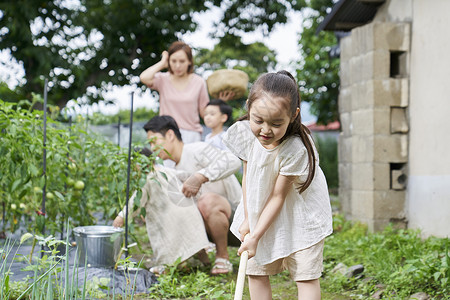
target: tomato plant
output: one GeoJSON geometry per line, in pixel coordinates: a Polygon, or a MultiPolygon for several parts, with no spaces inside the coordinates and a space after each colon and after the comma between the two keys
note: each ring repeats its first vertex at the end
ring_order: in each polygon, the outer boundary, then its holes
{"type": "MultiPolygon", "coordinates": [[[[46,143],[46,169],[44,178],[43,157],[43,111],[23,109],[20,104],[4,102],[0,99],[0,201],[5,209],[4,231],[14,232],[22,221],[30,232],[43,227],[44,219],[46,228],[53,234],[61,230],[61,226],[68,218],[74,226],[89,225],[99,221],[94,218],[94,213],[101,213],[103,219],[113,219],[126,202],[126,192],[128,149],[124,149],[87,130],[87,121],[78,115],[73,125],[53,120],[62,116],[53,113],[47,118],[46,143]],[[42,207],[44,185],[46,194],[45,215],[42,207]]],[[[130,193],[135,190],[139,191],[146,178],[146,174],[152,170],[155,156],[148,157],[133,151],[130,184],[130,193]]],[[[59,114],[59,110],[53,108],[51,111],[59,114]]],[[[39,96],[35,96],[39,101],[39,96]]]]}

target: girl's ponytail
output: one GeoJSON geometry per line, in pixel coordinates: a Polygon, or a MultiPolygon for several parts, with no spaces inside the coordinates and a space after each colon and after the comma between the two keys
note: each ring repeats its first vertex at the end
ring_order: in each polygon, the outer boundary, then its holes
{"type": "MultiPolygon", "coordinates": [[[[316,163],[316,157],[311,134],[310,130],[301,122],[301,114],[300,111],[292,123],[290,123],[285,134],[282,139],[283,140],[290,136],[294,135],[298,135],[301,139],[307,150],[308,158],[308,175],[306,180],[299,189],[299,193],[301,193],[307,189],[311,183],[315,175],[316,163]]],[[[300,110],[301,98],[300,93],[295,78],[288,71],[283,70],[276,73],[286,76],[290,78],[294,84],[290,90],[291,90],[288,97],[290,100],[290,109],[291,113],[295,112],[299,108],[300,110]]]]}

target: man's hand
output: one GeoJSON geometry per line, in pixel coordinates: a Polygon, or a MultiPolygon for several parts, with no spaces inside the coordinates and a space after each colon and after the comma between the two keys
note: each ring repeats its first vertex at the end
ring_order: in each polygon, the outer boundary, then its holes
{"type": "Polygon", "coordinates": [[[120,216],[117,216],[113,222],[113,227],[122,227],[124,224],[124,218],[120,216]]]}
{"type": "Polygon", "coordinates": [[[208,178],[207,178],[201,174],[197,173],[196,173],[192,175],[183,183],[182,192],[185,197],[191,197],[196,196],[202,184],[208,181],[208,178]]]}

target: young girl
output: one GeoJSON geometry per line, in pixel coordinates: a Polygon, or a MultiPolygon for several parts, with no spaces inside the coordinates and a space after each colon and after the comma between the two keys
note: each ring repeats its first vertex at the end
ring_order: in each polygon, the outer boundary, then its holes
{"type": "Polygon", "coordinates": [[[300,96],[296,81],[288,71],[261,75],[251,89],[247,102],[248,112],[248,120],[238,122],[229,128],[223,139],[226,146],[243,161],[244,171],[242,183],[243,191],[243,200],[238,207],[230,230],[243,241],[238,251],[239,255],[247,249],[249,256],[247,271],[251,298],[261,300],[272,298],[269,276],[288,269],[293,280],[297,283],[298,299],[320,299],[320,287],[319,280],[322,270],[324,238],[332,233],[332,215],[326,180],[318,164],[318,156],[308,129],[301,123],[300,112],[300,96]]]}

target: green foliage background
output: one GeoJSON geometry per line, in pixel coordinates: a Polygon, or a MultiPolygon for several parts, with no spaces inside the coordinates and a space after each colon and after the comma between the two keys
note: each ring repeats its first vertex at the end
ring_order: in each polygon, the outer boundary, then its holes
{"type": "MultiPolygon", "coordinates": [[[[53,234],[58,231],[68,218],[74,226],[92,224],[97,221],[93,214],[97,212],[103,213],[103,221],[114,218],[126,202],[126,186],[128,155],[128,149],[123,149],[86,130],[86,120],[81,117],[76,119],[71,126],[53,120],[60,112],[47,115],[46,142],[46,168],[44,177],[43,158],[43,111],[22,109],[20,105],[0,101],[0,175],[0,198],[4,207],[5,217],[2,230],[14,232],[22,221],[30,232],[42,232],[45,218],[46,228],[53,234]],[[85,186],[82,190],[76,189],[74,185],[76,181],[83,181],[85,186]],[[41,213],[45,196],[45,217],[41,213]]],[[[147,173],[152,171],[155,156],[149,157],[133,152],[130,179],[130,192],[137,190],[139,195],[145,182],[147,173]]]]}

